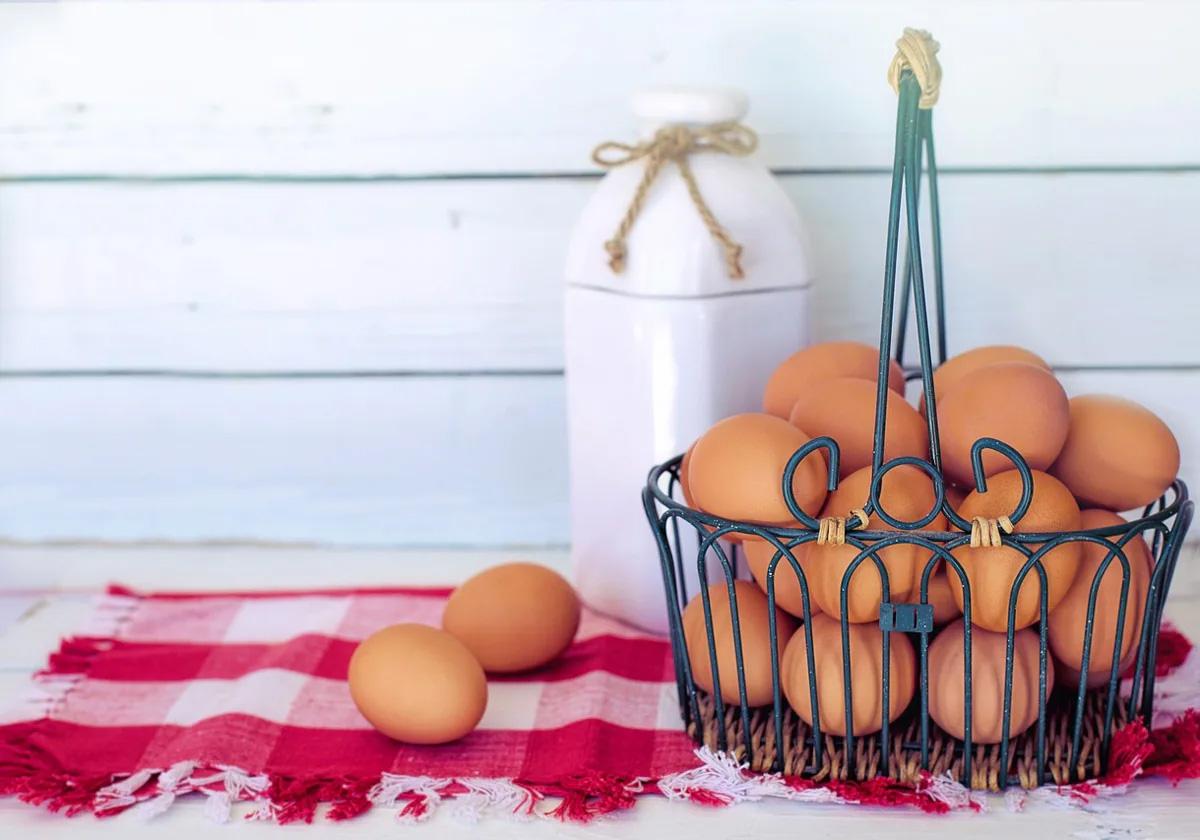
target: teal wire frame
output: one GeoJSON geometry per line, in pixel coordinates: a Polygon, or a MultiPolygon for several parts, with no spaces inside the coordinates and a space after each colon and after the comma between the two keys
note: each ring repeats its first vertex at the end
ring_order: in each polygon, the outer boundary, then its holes
{"type": "MultiPolygon", "coordinates": [[[[919,749],[923,768],[929,769],[932,726],[929,714],[928,650],[934,626],[928,588],[932,573],[943,563],[952,584],[961,586],[964,620],[964,737],[957,743],[963,784],[971,786],[974,748],[971,623],[972,595],[967,574],[952,552],[969,543],[971,527],[947,502],[936,411],[928,411],[929,457],[884,459],[889,360],[903,360],[909,314],[914,314],[918,359],[907,375],[920,380],[926,406],[936,405],[933,344],[939,365],[947,356],[941,232],[932,110],[919,108],[920,86],[909,70],[900,76],[895,147],[889,205],[879,342],[880,352],[872,459],[873,482],[865,510],[897,530],[871,530],[852,516],[846,542],[859,550],[840,582],[843,674],[851,674],[847,595],[853,574],[864,564],[879,575],[882,597],[880,612],[883,714],[880,732],[860,737],[853,732],[853,686],[845,679],[842,686],[845,715],[844,755],[853,779],[857,738],[876,737],[881,767],[888,768],[892,746],[890,650],[893,633],[915,636],[919,660],[917,696],[905,714],[917,717],[918,741],[903,748],[919,749]],[[933,483],[937,503],[927,514],[913,521],[895,517],[880,504],[880,489],[886,473],[904,464],[924,471],[933,483]],[[887,569],[878,552],[897,544],[916,545],[927,553],[917,603],[891,602],[887,569]],[[936,335],[931,333],[920,229],[920,186],[923,174],[928,180],[936,335]],[[907,234],[903,272],[897,273],[901,225],[907,234]],[[941,514],[952,530],[924,530],[941,514]]],[[[1106,767],[1118,702],[1129,719],[1140,716],[1149,727],[1153,712],[1157,643],[1167,593],[1194,507],[1184,482],[1176,480],[1165,496],[1128,524],[1084,531],[1004,535],[1002,543],[1027,558],[1014,580],[1009,600],[999,767],[1009,768],[1017,597],[1027,576],[1035,575],[1040,583],[1038,684],[1040,692],[1035,733],[1037,783],[1046,783],[1047,669],[1047,580],[1044,560],[1056,547],[1073,542],[1101,545],[1108,552],[1094,575],[1087,607],[1081,675],[1073,699],[1070,768],[1078,768],[1089,692],[1086,679],[1093,657],[1091,634],[1101,580],[1113,562],[1119,564],[1122,581],[1113,649],[1103,663],[1110,675],[1098,698],[1102,705],[1101,762],[1106,767]],[[1144,616],[1127,695],[1120,695],[1121,647],[1130,599],[1131,563],[1124,549],[1134,539],[1148,539],[1155,562],[1142,608],[1144,616]]],[[[825,454],[829,492],[837,488],[840,454],[836,440],[820,436],[793,454],[782,476],[783,497],[800,528],[772,528],[720,518],[689,507],[677,500],[681,455],[653,468],[642,492],[644,509],[659,550],[680,708],[685,722],[699,733],[701,690],[694,679],[681,617],[689,598],[686,570],[693,565],[701,581],[709,580],[708,565],[718,562],[729,599],[739,697],[735,716],[749,750],[752,711],[747,699],[742,641],[734,583],[738,564],[721,539],[733,535],[758,537],[777,549],[766,573],[772,677],[771,721],[777,746],[773,769],[781,771],[785,736],[775,604],[775,577],[780,562],[788,565],[799,581],[803,606],[801,630],[809,663],[814,661],[809,585],[793,550],[817,539],[819,523],[801,509],[792,492],[792,479],[800,464],[815,451],[825,454]],[[698,549],[689,560],[680,529],[694,530],[698,549]]],[[[988,450],[1005,456],[1022,477],[1022,495],[1009,517],[1015,525],[1027,512],[1033,493],[1033,476],[1021,453],[997,438],[980,438],[971,449],[976,491],[987,490],[982,458],[988,450]]],[[[709,587],[700,587],[716,721],[726,720],[709,587]]],[[[811,760],[804,773],[811,776],[821,769],[825,747],[816,674],[810,668],[808,686],[813,723],[807,738],[811,760]]],[[[727,749],[727,732],[718,725],[716,748],[727,749]]],[[[1006,768],[1002,785],[1018,781],[1006,768]]]]}

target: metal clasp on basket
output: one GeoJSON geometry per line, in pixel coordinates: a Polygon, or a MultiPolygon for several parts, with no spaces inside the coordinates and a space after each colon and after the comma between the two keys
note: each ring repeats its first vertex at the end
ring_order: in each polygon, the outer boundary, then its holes
{"type": "Polygon", "coordinates": [[[934,616],[933,605],[929,604],[889,603],[880,603],[880,613],[879,622],[881,630],[888,631],[930,633],[934,631],[934,616]]]}

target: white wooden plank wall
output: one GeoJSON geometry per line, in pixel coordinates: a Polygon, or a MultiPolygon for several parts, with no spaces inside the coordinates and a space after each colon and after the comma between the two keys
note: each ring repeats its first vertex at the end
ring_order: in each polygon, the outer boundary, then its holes
{"type": "Polygon", "coordinates": [[[936,114],[953,348],[991,342],[1026,343],[1055,362],[1072,392],[1108,390],[1143,400],[1173,422],[1185,449],[1185,476],[1200,463],[1200,239],[1200,83],[1192,69],[1200,6],[1166,2],[913,3],[819,2],[281,2],[0,3],[0,442],[0,539],[241,539],[423,545],[561,544],[567,539],[560,305],[565,237],[594,184],[586,154],[597,140],[632,136],[625,96],[644,82],[715,82],[747,89],[763,152],[810,225],[817,268],[815,335],[875,340],[895,100],[882,76],[903,25],[927,26],[942,42],[946,78],[936,114]]]}
{"type": "Polygon", "coordinates": [[[628,90],[646,82],[691,81],[742,86],[754,96],[754,123],[764,134],[766,160],[776,166],[811,168],[889,165],[894,100],[882,77],[904,25],[926,26],[942,41],[946,75],[939,140],[946,162],[978,166],[1194,163],[1195,147],[1194,4],[1185,2],[1090,2],[1083,0],[976,0],[969,2],[706,0],[558,3],[518,0],[399,2],[280,2],[8,3],[0,78],[1,162],[6,172],[131,172],[422,173],[579,171],[591,146],[620,127],[628,90]]]}

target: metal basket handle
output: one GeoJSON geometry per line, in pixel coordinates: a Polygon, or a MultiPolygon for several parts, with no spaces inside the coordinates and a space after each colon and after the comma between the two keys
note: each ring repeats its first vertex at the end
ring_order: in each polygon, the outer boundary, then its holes
{"type": "Polygon", "coordinates": [[[888,70],[888,80],[899,96],[895,151],[892,174],[879,349],[880,356],[872,462],[873,472],[878,473],[884,461],[884,442],[889,361],[893,356],[893,328],[896,334],[894,357],[902,365],[907,333],[907,316],[911,302],[915,307],[921,372],[928,424],[930,464],[941,473],[941,451],[932,374],[933,366],[919,226],[920,181],[924,156],[928,163],[934,266],[934,288],[937,319],[938,364],[946,360],[946,340],[940,217],[931,110],[938,99],[942,73],[936,54],[940,45],[925,30],[907,29],[897,43],[897,53],[888,70]],[[906,253],[899,320],[896,316],[897,259],[902,195],[905,209],[906,253]]]}

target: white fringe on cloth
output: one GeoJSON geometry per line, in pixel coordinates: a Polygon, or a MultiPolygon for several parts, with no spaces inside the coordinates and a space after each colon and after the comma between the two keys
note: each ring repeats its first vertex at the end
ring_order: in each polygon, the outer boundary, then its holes
{"type": "Polygon", "coordinates": [[[266,794],[271,782],[267,776],[250,774],[238,768],[222,765],[210,768],[198,768],[196,761],[182,761],[165,770],[148,769],[139,771],[100,790],[96,795],[94,809],[98,813],[126,807],[141,820],[149,820],[169,810],[179,796],[195,792],[202,793],[206,798],[204,814],[211,821],[224,824],[231,819],[233,803],[241,801],[257,802],[260,806],[253,818],[271,818],[274,814],[266,794]]]}
{"type": "MultiPolygon", "coordinates": [[[[669,799],[693,800],[701,797],[705,800],[715,799],[730,804],[760,801],[766,797],[803,802],[857,804],[827,788],[819,787],[800,789],[791,786],[778,774],[756,774],[748,772],[748,765],[740,764],[733,756],[701,747],[695,751],[703,766],[662,778],[657,784],[658,789],[669,799]]],[[[920,792],[932,800],[946,805],[953,810],[981,810],[986,808],[986,797],[970,790],[948,775],[930,778],[920,792]]]]}
{"type": "Polygon", "coordinates": [[[401,809],[397,816],[400,821],[420,822],[428,818],[442,801],[442,789],[450,785],[450,780],[433,778],[426,776],[401,776],[384,772],[380,781],[369,791],[368,800],[374,805],[401,809]],[[424,798],[423,807],[418,814],[406,814],[402,811],[409,800],[402,801],[401,796],[415,794],[424,798]]]}
{"type": "Polygon", "coordinates": [[[933,800],[945,804],[952,810],[967,810],[986,811],[988,806],[987,796],[981,792],[973,791],[962,784],[947,772],[939,776],[930,775],[922,792],[933,800]]]}
{"type": "Polygon", "coordinates": [[[32,719],[54,717],[62,708],[68,695],[86,676],[82,673],[70,673],[66,674],[43,674],[35,675],[23,695],[19,697],[0,714],[0,723],[22,721],[32,719]]]}
{"type": "MultiPolygon", "coordinates": [[[[237,768],[220,765],[216,768],[218,772],[199,778],[193,778],[192,782],[207,797],[203,814],[210,820],[222,824],[227,822],[231,819],[233,803],[244,800],[255,801],[264,801],[266,792],[270,784],[270,779],[265,775],[251,775],[237,768]],[[220,783],[220,788],[212,791],[208,786],[220,783]]],[[[269,807],[266,814],[270,814],[269,807]]]]}
{"type": "Polygon", "coordinates": [[[104,593],[96,597],[91,616],[80,635],[95,637],[118,637],[123,628],[132,617],[139,603],[139,598],[129,596],[104,593]]]}
{"type": "Polygon", "coordinates": [[[537,815],[534,808],[538,798],[533,792],[509,780],[482,778],[437,779],[425,776],[404,776],[385,773],[368,794],[368,800],[377,807],[397,808],[397,820],[404,822],[419,822],[427,820],[449,797],[452,817],[470,823],[479,822],[484,816],[495,815],[522,820],[530,819],[537,815]],[[420,807],[414,812],[405,813],[405,806],[412,801],[413,794],[420,797],[420,807]],[[446,789],[456,785],[467,789],[465,793],[457,792],[447,796],[446,789]]]}
{"type": "MultiPolygon", "coordinates": [[[[76,673],[34,674],[27,690],[14,701],[0,708],[0,724],[54,716],[60,712],[69,695],[86,676],[83,671],[76,673]]],[[[97,650],[107,649],[112,643],[104,640],[117,636],[132,617],[139,601],[135,598],[106,593],[96,597],[89,619],[79,635],[90,639],[89,644],[97,650]]]]}
{"type": "Polygon", "coordinates": [[[503,779],[465,778],[457,782],[468,789],[468,793],[456,795],[453,800],[453,816],[462,822],[477,823],[486,815],[502,815],[522,820],[529,820],[533,818],[538,797],[530,790],[503,779]]]}
{"type": "MultiPolygon", "coordinates": [[[[1200,708],[1200,653],[1193,649],[1183,663],[1165,677],[1159,678],[1155,682],[1153,703],[1154,711],[1152,723],[1154,728],[1160,728],[1168,725],[1189,709],[1200,708]]],[[[1132,680],[1124,680],[1121,685],[1121,694],[1125,697],[1129,696],[1132,680]]]]}

